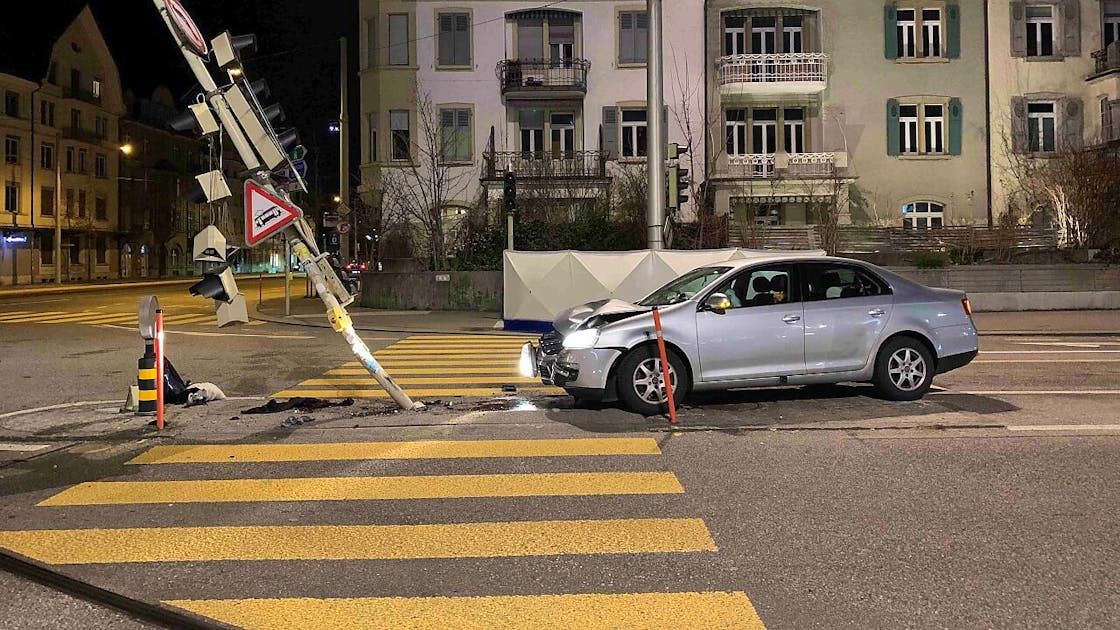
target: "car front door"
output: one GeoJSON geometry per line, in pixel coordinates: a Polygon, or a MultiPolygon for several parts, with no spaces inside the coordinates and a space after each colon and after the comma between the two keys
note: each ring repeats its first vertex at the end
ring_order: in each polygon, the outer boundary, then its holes
{"type": "Polygon", "coordinates": [[[705,309],[697,313],[697,337],[700,359],[700,379],[705,382],[786,376],[800,374],[804,371],[804,345],[803,308],[796,264],[780,264],[755,267],[740,272],[722,283],[715,291],[727,295],[732,307],[720,313],[705,309]]]}
{"type": "Polygon", "coordinates": [[[859,370],[865,366],[891,314],[893,299],[889,286],[872,272],[858,265],[839,263],[806,263],[802,265],[804,281],[805,360],[808,373],[837,372],[859,370]]]}

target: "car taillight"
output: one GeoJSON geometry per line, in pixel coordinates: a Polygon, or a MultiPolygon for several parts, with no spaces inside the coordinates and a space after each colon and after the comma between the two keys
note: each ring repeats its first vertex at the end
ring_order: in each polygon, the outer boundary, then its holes
{"type": "Polygon", "coordinates": [[[365,270],[367,269],[367,264],[364,263],[360,265],[360,270],[364,271],[365,270]]]}
{"type": "Polygon", "coordinates": [[[961,299],[962,306],[966,314],[971,317],[972,313],[972,310],[969,298],[965,297],[961,299]]]}

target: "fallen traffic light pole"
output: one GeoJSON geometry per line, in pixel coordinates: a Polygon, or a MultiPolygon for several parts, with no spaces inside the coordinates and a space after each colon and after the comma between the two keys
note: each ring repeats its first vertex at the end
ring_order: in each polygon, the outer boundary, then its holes
{"type": "MultiPolygon", "coordinates": [[[[201,107],[191,107],[202,132],[226,133],[252,176],[245,183],[246,245],[252,247],[276,235],[283,235],[327,309],[326,315],[334,330],[344,337],[355,356],[400,407],[405,410],[422,409],[424,405],[411,399],[376,360],[366,344],[357,333],[345,308],[353,299],[317,247],[313,231],[304,219],[302,211],[281,187],[274,184],[273,169],[287,167],[296,172],[295,183],[306,192],[306,186],[287,156],[286,143],[298,143],[292,130],[277,135],[271,124],[280,108],[264,108],[258,100],[257,91],[247,80],[238,58],[239,42],[249,42],[248,37],[232,38],[226,32],[214,40],[215,59],[229,78],[229,84],[219,87],[207,65],[212,50],[179,0],[152,0],[202,89],[201,107]]],[[[219,169],[207,174],[203,187],[209,203],[231,195],[219,169]]],[[[210,292],[226,294],[237,289],[223,282],[221,290],[212,287],[210,292]]]]}

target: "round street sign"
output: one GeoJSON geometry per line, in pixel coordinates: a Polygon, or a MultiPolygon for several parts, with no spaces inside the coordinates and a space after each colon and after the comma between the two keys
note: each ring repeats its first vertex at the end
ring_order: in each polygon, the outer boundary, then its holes
{"type": "Polygon", "coordinates": [[[192,52],[199,56],[204,57],[208,54],[208,46],[204,38],[191,17],[179,0],[163,0],[169,16],[182,43],[192,52]]]}
{"type": "Polygon", "coordinates": [[[338,223],[336,230],[341,234],[348,234],[351,228],[349,223],[338,223]]]}

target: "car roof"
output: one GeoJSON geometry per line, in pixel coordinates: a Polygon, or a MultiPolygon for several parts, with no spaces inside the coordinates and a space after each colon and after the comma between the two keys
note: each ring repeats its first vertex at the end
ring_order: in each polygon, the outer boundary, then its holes
{"type": "Polygon", "coordinates": [[[766,264],[788,262],[830,262],[856,264],[867,267],[869,263],[853,259],[829,256],[812,253],[801,254],[794,252],[783,252],[772,254],[762,253],[754,255],[748,258],[727,261],[708,265],[712,267],[719,266],[729,266],[732,270],[736,270],[761,264],[766,264]]]}

